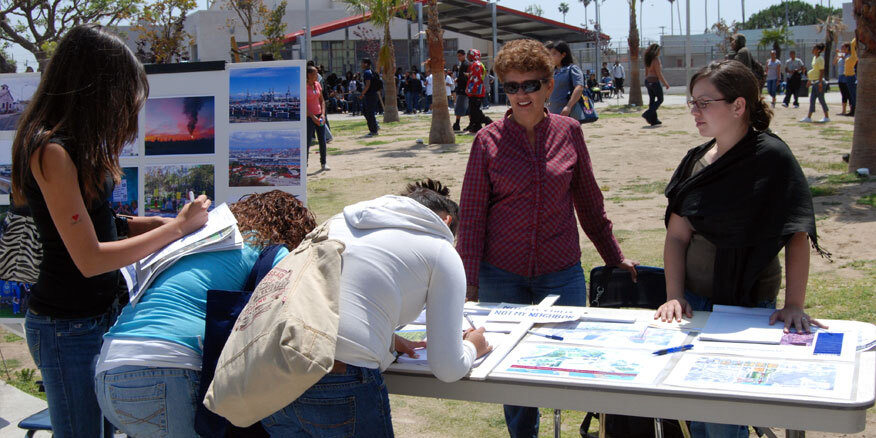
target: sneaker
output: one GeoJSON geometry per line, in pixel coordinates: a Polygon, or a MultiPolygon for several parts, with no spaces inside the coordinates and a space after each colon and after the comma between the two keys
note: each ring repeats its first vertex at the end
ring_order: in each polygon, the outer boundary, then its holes
{"type": "Polygon", "coordinates": [[[774,108],[775,108],[776,104],[775,102],[771,102],[771,107],[774,108]]]}
{"type": "Polygon", "coordinates": [[[797,103],[796,102],[793,106],[793,108],[797,109],[798,107],[799,109],[799,104],[797,103]]]}
{"type": "Polygon", "coordinates": [[[452,128],[454,131],[458,131],[462,130],[460,128],[459,122],[457,122],[453,124],[452,128]]]}
{"type": "Polygon", "coordinates": [[[850,117],[854,117],[856,112],[852,111],[844,115],[850,117]]]}
{"type": "Polygon", "coordinates": [[[824,117],[817,122],[819,123],[825,123],[830,122],[830,121],[829,117],[824,117]]]}
{"type": "Polygon", "coordinates": [[[657,120],[652,123],[651,122],[651,126],[655,126],[662,125],[662,121],[658,120],[657,120]]]}
{"type": "Polygon", "coordinates": [[[378,133],[376,132],[368,132],[370,133],[366,134],[366,137],[373,137],[378,135],[378,133]]]}
{"type": "Polygon", "coordinates": [[[812,119],[809,117],[805,117],[801,119],[800,118],[799,122],[804,123],[812,123],[812,119]]]}
{"type": "Polygon", "coordinates": [[[780,104],[785,108],[788,108],[789,104],[788,106],[788,103],[784,103],[780,104]]]}
{"type": "Polygon", "coordinates": [[[330,167],[325,164],[322,164],[321,166],[321,170],[323,171],[327,171],[330,170],[330,167]]]}

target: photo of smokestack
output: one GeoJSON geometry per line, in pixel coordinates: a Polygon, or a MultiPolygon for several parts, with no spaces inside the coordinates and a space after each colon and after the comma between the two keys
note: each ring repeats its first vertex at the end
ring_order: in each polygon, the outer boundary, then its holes
{"type": "Polygon", "coordinates": [[[154,98],[148,99],[145,106],[145,156],[164,155],[190,155],[213,154],[215,150],[215,105],[213,96],[188,96],[184,97],[154,98]]]}

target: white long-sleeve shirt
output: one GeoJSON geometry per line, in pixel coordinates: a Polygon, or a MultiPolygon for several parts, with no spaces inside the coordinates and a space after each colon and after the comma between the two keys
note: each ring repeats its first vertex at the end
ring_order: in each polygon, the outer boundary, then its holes
{"type": "Polygon", "coordinates": [[[344,250],[339,309],[340,315],[336,360],[355,366],[385,369],[394,359],[391,348],[395,328],[413,321],[425,306],[427,318],[428,360],[430,367],[437,378],[445,382],[455,381],[467,374],[476,356],[474,344],[462,339],[461,327],[466,285],[463,265],[453,245],[453,237],[449,229],[435,213],[410,198],[398,196],[385,196],[346,207],[343,213],[330,218],[330,237],[341,241],[347,246],[344,250]]]}

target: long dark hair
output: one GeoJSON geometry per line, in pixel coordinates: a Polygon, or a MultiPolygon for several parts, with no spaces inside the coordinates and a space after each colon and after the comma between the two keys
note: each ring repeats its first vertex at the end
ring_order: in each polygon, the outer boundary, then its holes
{"type": "Polygon", "coordinates": [[[545,48],[549,50],[553,49],[562,54],[563,56],[561,61],[561,65],[565,67],[574,63],[574,59],[573,59],[569,45],[565,41],[559,40],[561,41],[555,41],[549,42],[545,44],[545,48]]]}
{"type": "Polygon", "coordinates": [[[717,62],[713,62],[700,70],[691,77],[689,89],[692,92],[694,86],[699,80],[708,79],[729,103],[740,97],[744,98],[746,102],[746,109],[745,116],[753,128],[758,131],[764,131],[768,129],[773,113],[763,98],[752,70],[737,60],[724,60],[717,62]]]}
{"type": "Polygon", "coordinates": [[[647,48],[644,55],[644,59],[646,67],[649,67],[654,60],[659,54],[660,48],[660,44],[653,43],[647,48]]]}
{"type": "Polygon", "coordinates": [[[125,144],[135,140],[138,132],[138,114],[148,96],[149,88],[145,71],[133,53],[122,40],[104,30],[98,25],[81,25],[70,29],[60,41],[51,60],[42,75],[41,81],[18,126],[12,149],[12,191],[15,202],[20,205],[27,204],[21,188],[30,171],[30,158],[38,151],[37,159],[42,170],[43,147],[54,137],[59,136],[70,142],[70,154],[77,171],[81,192],[87,204],[99,198],[108,171],[117,183],[121,175],[118,158],[125,144]]]}

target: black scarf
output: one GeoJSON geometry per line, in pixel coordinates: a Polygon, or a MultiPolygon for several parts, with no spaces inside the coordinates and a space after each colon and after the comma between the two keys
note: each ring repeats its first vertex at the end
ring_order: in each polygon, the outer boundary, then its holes
{"type": "Polygon", "coordinates": [[[666,225],[672,212],[687,218],[694,229],[717,247],[713,284],[713,303],[748,306],[755,306],[753,288],[760,273],[788,242],[794,233],[806,231],[814,248],[823,256],[831,256],[818,246],[813,206],[807,181],[793,154],[785,143],[775,134],[750,130],[745,137],[716,161],[692,177],[689,176],[695,164],[715,139],[690,150],[676,170],[665,191],[669,201],[665,216],[666,225]]]}

